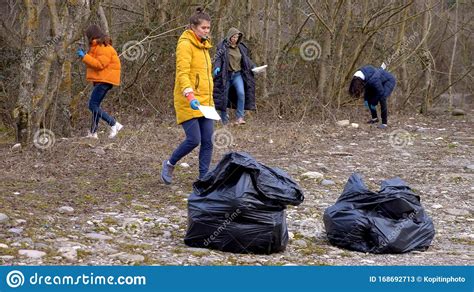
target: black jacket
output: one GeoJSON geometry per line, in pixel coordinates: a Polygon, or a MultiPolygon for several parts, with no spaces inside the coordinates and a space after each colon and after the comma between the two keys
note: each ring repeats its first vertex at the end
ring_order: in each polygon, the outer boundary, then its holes
{"type": "MultiPolygon", "coordinates": [[[[225,110],[228,108],[236,108],[237,104],[237,97],[234,87],[230,88],[228,96],[226,96],[225,91],[228,82],[230,82],[230,76],[228,71],[229,63],[229,59],[228,52],[230,43],[226,37],[217,47],[215,58],[213,62],[213,73],[216,68],[220,68],[220,72],[213,78],[214,80],[213,99],[217,110],[225,110]]],[[[256,110],[255,101],[255,82],[254,73],[250,70],[256,66],[251,60],[249,56],[249,50],[245,44],[239,41],[238,47],[242,56],[241,63],[241,74],[244,82],[245,98],[245,103],[244,110],[256,110]]]]}

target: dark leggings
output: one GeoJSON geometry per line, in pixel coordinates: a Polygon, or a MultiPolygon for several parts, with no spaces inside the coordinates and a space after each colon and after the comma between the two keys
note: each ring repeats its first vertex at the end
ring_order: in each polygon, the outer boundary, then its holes
{"type": "MultiPolygon", "coordinates": [[[[388,120],[387,102],[387,98],[381,98],[379,102],[381,106],[381,112],[382,124],[387,124],[388,120]]],[[[378,118],[376,107],[376,105],[370,105],[369,108],[373,119],[378,118]]]]}
{"type": "Polygon", "coordinates": [[[181,124],[186,134],[186,138],[171,155],[169,162],[174,165],[182,158],[188,154],[201,143],[199,154],[199,178],[202,178],[208,171],[212,156],[213,147],[212,138],[214,121],[203,117],[202,117],[200,118],[196,118],[186,121],[181,124]]]}

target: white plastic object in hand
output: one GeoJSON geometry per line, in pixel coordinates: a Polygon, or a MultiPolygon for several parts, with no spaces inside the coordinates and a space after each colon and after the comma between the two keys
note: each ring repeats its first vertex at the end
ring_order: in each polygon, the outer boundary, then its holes
{"type": "Polygon", "coordinates": [[[383,62],[380,67],[385,70],[387,67],[385,63],[383,62]]]}
{"type": "Polygon", "coordinates": [[[265,71],[268,66],[269,65],[264,65],[262,66],[256,67],[252,69],[251,70],[255,73],[259,73],[265,71]]]}
{"type": "Polygon", "coordinates": [[[213,120],[220,120],[221,118],[219,114],[217,112],[214,107],[210,106],[205,106],[201,105],[199,106],[198,107],[200,111],[201,111],[205,118],[213,120]]]}

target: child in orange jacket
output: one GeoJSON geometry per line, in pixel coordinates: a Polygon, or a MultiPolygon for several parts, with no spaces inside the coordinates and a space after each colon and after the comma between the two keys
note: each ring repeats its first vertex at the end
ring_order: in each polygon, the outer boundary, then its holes
{"type": "Polygon", "coordinates": [[[86,54],[82,49],[77,49],[77,54],[87,66],[87,73],[86,77],[87,81],[93,82],[94,87],[89,102],[89,109],[92,114],[92,120],[90,129],[87,137],[97,139],[97,130],[100,119],[103,119],[111,128],[109,138],[114,138],[123,127],[123,125],[119,123],[112,117],[108,115],[105,111],[101,109],[100,105],[109,90],[114,86],[120,85],[120,77],[121,67],[120,60],[115,50],[112,46],[112,42],[109,36],[103,33],[101,29],[96,25],[91,25],[86,31],[86,35],[88,39],[90,48],[86,54]]]}

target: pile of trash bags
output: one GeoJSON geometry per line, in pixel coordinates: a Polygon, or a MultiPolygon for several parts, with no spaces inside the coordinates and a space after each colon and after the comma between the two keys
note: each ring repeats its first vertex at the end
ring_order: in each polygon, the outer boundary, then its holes
{"type": "Polygon", "coordinates": [[[352,174],[345,187],[342,194],[334,205],[329,207],[325,210],[323,218],[327,236],[331,244],[344,248],[357,251],[375,253],[402,253],[414,250],[427,250],[435,234],[435,230],[432,220],[425,212],[420,202],[420,197],[414,194],[404,181],[399,178],[382,181],[380,192],[373,192],[368,189],[359,174],[352,174]]]}
{"type": "Polygon", "coordinates": [[[303,202],[304,196],[302,191],[295,181],[290,178],[288,174],[279,169],[268,167],[258,162],[247,153],[232,152],[225,155],[215,168],[202,179],[193,184],[193,192],[188,199],[188,224],[187,233],[184,240],[185,244],[193,247],[208,248],[237,253],[244,253],[267,254],[283,251],[288,243],[288,235],[285,211],[287,205],[298,205],[303,202]]]}

